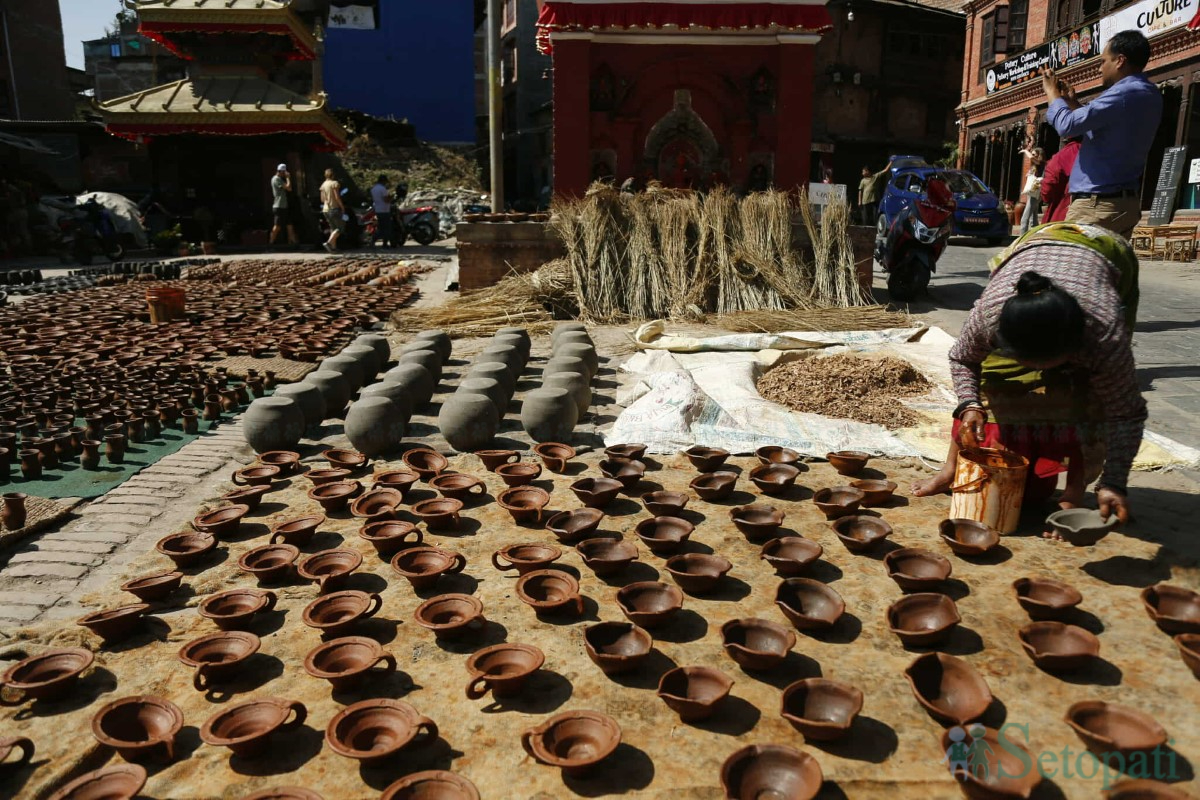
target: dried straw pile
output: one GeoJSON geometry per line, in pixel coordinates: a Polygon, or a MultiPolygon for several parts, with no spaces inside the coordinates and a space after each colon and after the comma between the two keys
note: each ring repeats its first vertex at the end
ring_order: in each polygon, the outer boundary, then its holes
{"type": "Polygon", "coordinates": [[[907,362],[894,357],[864,358],[841,354],[827,357],[813,357],[780,365],[770,370],[758,380],[757,387],[762,396],[796,411],[881,425],[890,428],[901,428],[915,425],[920,419],[919,415],[898,401],[902,398],[919,397],[929,392],[932,387],[925,377],[907,362]]]}

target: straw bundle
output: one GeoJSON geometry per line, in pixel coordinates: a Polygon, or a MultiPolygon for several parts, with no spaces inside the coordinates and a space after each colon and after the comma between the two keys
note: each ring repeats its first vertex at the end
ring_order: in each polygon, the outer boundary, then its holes
{"type": "Polygon", "coordinates": [[[877,330],[912,327],[917,324],[908,314],[893,311],[884,306],[872,305],[847,308],[809,308],[781,311],[743,311],[722,315],[712,320],[717,326],[729,331],[757,333],[764,332],[801,331],[828,332],[859,330],[877,330]]]}

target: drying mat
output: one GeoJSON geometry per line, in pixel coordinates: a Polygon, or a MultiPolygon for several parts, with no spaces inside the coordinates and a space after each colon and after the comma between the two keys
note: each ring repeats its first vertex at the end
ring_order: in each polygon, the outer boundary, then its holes
{"type": "Polygon", "coordinates": [[[21,540],[55,524],[70,516],[75,504],[68,505],[43,497],[29,495],[25,503],[27,517],[24,527],[14,530],[0,529],[0,551],[21,540]]]}
{"type": "Polygon", "coordinates": [[[286,359],[280,357],[264,358],[257,358],[249,356],[236,356],[226,358],[213,364],[214,367],[224,367],[231,375],[244,379],[248,369],[255,369],[261,374],[268,370],[274,372],[278,381],[289,383],[300,381],[311,372],[317,369],[317,364],[286,359]]]}

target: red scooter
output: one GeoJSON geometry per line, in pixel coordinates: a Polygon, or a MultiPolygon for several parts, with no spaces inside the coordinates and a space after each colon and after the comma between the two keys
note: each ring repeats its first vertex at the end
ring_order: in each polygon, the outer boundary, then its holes
{"type": "Polygon", "coordinates": [[[924,196],[919,197],[901,209],[889,227],[886,236],[876,242],[875,257],[888,274],[888,288],[893,300],[912,301],[926,291],[937,262],[946,247],[953,228],[953,214],[955,206],[953,195],[944,181],[933,177],[928,182],[924,196]]]}

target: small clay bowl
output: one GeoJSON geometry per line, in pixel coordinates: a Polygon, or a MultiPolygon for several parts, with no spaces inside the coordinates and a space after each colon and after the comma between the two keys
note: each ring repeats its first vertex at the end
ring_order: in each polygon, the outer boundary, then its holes
{"type": "Polygon", "coordinates": [[[838,451],[827,453],[826,458],[839,474],[846,476],[854,476],[860,473],[866,466],[870,458],[870,454],[859,451],[838,451]]]}
{"type": "Polygon", "coordinates": [[[852,481],[848,484],[853,488],[858,489],[864,495],[860,505],[865,508],[879,507],[887,504],[892,498],[897,488],[897,483],[885,480],[879,480],[866,479],[852,481]]]}
{"type": "Polygon", "coordinates": [[[1179,650],[1180,656],[1196,678],[1200,680],[1200,634],[1185,633],[1174,636],[1174,640],[1179,650]]]}
{"type": "Polygon", "coordinates": [[[368,460],[364,454],[353,450],[343,449],[328,449],[322,454],[328,463],[331,469],[345,469],[353,471],[366,465],[368,460]]]}
{"type": "Polygon", "coordinates": [[[585,649],[590,659],[607,675],[627,673],[637,668],[650,654],[653,643],[651,635],[645,630],[630,622],[603,622],[586,627],[583,633],[585,649]]]}
{"type": "Polygon", "coordinates": [[[1032,622],[1020,629],[1018,634],[1022,647],[1038,667],[1048,671],[1072,671],[1084,668],[1095,662],[1099,655],[1100,647],[1099,639],[1087,630],[1076,626],[1054,621],[1032,622]]]}
{"type": "Polygon", "coordinates": [[[390,562],[393,570],[409,581],[415,591],[420,591],[431,588],[444,575],[461,573],[466,565],[466,559],[464,555],[428,545],[421,545],[403,549],[394,556],[390,562]]]}
{"type": "Polygon", "coordinates": [[[1141,597],[1146,612],[1161,630],[1172,635],[1184,633],[1200,633],[1200,593],[1164,583],[1160,583],[1142,590],[1141,597]]]}
{"type": "Polygon", "coordinates": [[[683,452],[693,467],[700,472],[708,473],[716,471],[723,465],[731,454],[725,449],[694,446],[683,452]]]}
{"type": "Polygon", "coordinates": [[[782,692],[781,715],[809,741],[831,741],[843,738],[848,734],[863,705],[863,692],[856,687],[823,678],[809,678],[792,683],[782,692]]]}
{"type": "Polygon", "coordinates": [[[423,533],[411,523],[398,520],[387,520],[365,523],[359,531],[359,536],[373,546],[381,558],[388,560],[397,552],[407,547],[418,545],[423,542],[423,533]]]}
{"type": "Polygon", "coordinates": [[[107,610],[94,612],[78,619],[77,624],[87,628],[103,638],[106,643],[118,642],[129,637],[140,627],[143,616],[150,607],[147,603],[127,605],[107,610]]]}
{"type": "Polygon", "coordinates": [[[350,512],[353,516],[371,521],[384,521],[393,519],[396,511],[403,501],[402,493],[393,489],[377,488],[363,494],[352,501],[349,506],[350,512]]]}
{"type": "Polygon", "coordinates": [[[307,491],[307,496],[321,505],[326,514],[343,511],[351,499],[361,493],[363,487],[356,481],[340,481],[313,487],[307,491]]]}
{"type": "Polygon", "coordinates": [[[781,745],[751,745],[738,750],[726,759],[721,768],[721,781],[726,797],[741,800],[775,797],[791,800],[812,800],[821,789],[823,781],[822,769],[816,759],[806,753],[781,745]]]}
{"type": "Polygon", "coordinates": [[[261,464],[272,466],[280,467],[280,477],[287,477],[297,473],[300,468],[301,454],[291,451],[268,451],[259,455],[258,459],[261,464]]]}
{"type": "Polygon", "coordinates": [[[679,717],[682,722],[689,723],[702,721],[712,716],[721,700],[727,697],[734,683],[732,679],[719,670],[706,667],[676,667],[663,674],[658,685],[657,694],[679,717]]]}
{"type": "Polygon", "coordinates": [[[573,492],[585,507],[599,509],[607,505],[616,499],[623,487],[620,481],[609,478],[583,478],[572,483],[570,487],[573,492]]]}
{"type": "Polygon", "coordinates": [[[207,596],[200,604],[198,610],[200,616],[210,619],[222,630],[243,630],[250,624],[256,614],[273,610],[277,601],[277,597],[274,592],[267,590],[245,589],[235,589],[207,596]]]}
{"type": "Polygon", "coordinates": [[[249,507],[242,505],[233,505],[199,515],[194,518],[192,524],[197,531],[212,534],[217,540],[237,534],[242,518],[250,511],[249,507]]]}
{"type": "Polygon", "coordinates": [[[447,498],[439,498],[421,501],[411,507],[411,512],[421,520],[431,530],[454,530],[459,527],[461,520],[460,513],[463,508],[463,501],[447,498]]]}
{"type": "Polygon", "coordinates": [[[633,543],[619,539],[597,538],[580,542],[575,546],[585,564],[598,576],[602,577],[612,575],[622,570],[631,563],[638,560],[638,550],[633,543]]]}
{"type": "Polygon", "coordinates": [[[410,490],[420,480],[420,476],[413,472],[394,470],[374,474],[372,488],[390,489],[400,493],[402,500],[406,499],[410,490]]]}
{"type": "Polygon", "coordinates": [[[905,675],[919,704],[936,719],[947,725],[963,725],[980,717],[987,711],[993,700],[991,692],[982,675],[967,662],[960,658],[943,653],[934,652],[918,656],[905,670],[905,675]]]}
{"type": "Polygon", "coordinates": [[[437,596],[423,602],[414,612],[414,618],[417,624],[432,631],[437,639],[456,639],[481,630],[486,622],[483,613],[483,603],[472,595],[450,593],[437,596]]]}
{"type": "Polygon", "coordinates": [[[310,676],[328,681],[335,692],[357,687],[368,675],[374,680],[382,679],[395,672],[397,665],[395,657],[384,651],[380,643],[366,637],[348,636],[325,641],[309,651],[304,661],[304,669],[310,676]],[[383,669],[377,669],[382,663],[383,669]]]}
{"type": "Polygon", "coordinates": [[[1082,595],[1076,588],[1060,581],[1046,578],[1020,578],[1013,583],[1018,603],[1034,621],[1053,620],[1062,621],[1070,617],[1074,610],[1082,601],[1082,595]]]}
{"type": "Polygon", "coordinates": [[[241,570],[252,575],[262,584],[281,583],[289,579],[293,573],[294,565],[300,553],[299,548],[289,544],[270,544],[251,549],[238,559],[238,565],[241,570]]]}
{"type": "Polygon", "coordinates": [[[729,497],[736,487],[737,473],[719,471],[700,475],[690,481],[689,486],[697,495],[701,499],[707,502],[715,502],[729,497]]]}
{"type": "Polygon", "coordinates": [[[307,709],[302,703],[275,698],[256,698],[219,710],[204,722],[200,730],[200,737],[207,745],[228,747],[235,755],[245,758],[253,758],[264,751],[272,734],[278,731],[296,728],[303,724],[307,716],[307,709]]]}
{"type": "Polygon", "coordinates": [[[949,560],[938,554],[919,548],[902,548],[889,552],[883,559],[889,576],[906,592],[923,592],[933,591],[952,575],[952,566],[949,560]]]}
{"type": "Polygon", "coordinates": [[[402,457],[403,463],[423,480],[427,482],[432,478],[440,474],[448,468],[449,463],[446,457],[431,449],[425,448],[419,448],[406,452],[402,457]]]}
{"type": "Polygon", "coordinates": [[[541,459],[546,468],[550,471],[556,473],[561,473],[565,471],[567,463],[576,457],[576,452],[574,448],[563,443],[547,442],[535,445],[533,450],[541,459]]]}
{"type": "Polygon", "coordinates": [[[865,553],[875,548],[892,534],[893,530],[888,523],[877,517],[857,515],[839,517],[829,525],[847,549],[854,553],[865,553]]]}
{"type": "Polygon", "coordinates": [[[721,628],[724,651],[744,669],[755,671],[769,670],[782,664],[797,641],[794,632],[767,620],[752,618],[728,620],[721,628]]]}
{"type": "Polygon", "coordinates": [[[88,772],[65,785],[50,796],[49,800],[131,800],[139,795],[147,779],[147,772],[142,766],[135,764],[118,764],[88,772]]]}
{"type": "Polygon", "coordinates": [[[541,516],[545,507],[549,502],[549,495],[545,490],[531,486],[511,487],[500,492],[496,499],[498,505],[508,511],[515,523],[519,524],[536,522],[541,521],[541,516]]]}
{"type": "Polygon", "coordinates": [[[309,479],[313,486],[319,486],[331,483],[343,481],[349,478],[352,472],[350,469],[340,468],[329,468],[327,469],[314,469],[306,473],[306,477],[309,479]]]}
{"type": "Polygon", "coordinates": [[[647,445],[640,443],[626,443],[605,447],[604,454],[610,458],[620,458],[641,461],[644,457],[647,450],[647,445]]]}
{"type": "Polygon", "coordinates": [[[655,517],[640,521],[635,528],[636,534],[647,547],[656,555],[663,556],[677,553],[687,541],[696,528],[691,522],[675,517],[655,517]]]}
{"type": "Polygon", "coordinates": [[[325,740],[331,750],[340,755],[360,761],[365,765],[373,766],[396,760],[400,751],[408,747],[425,747],[436,743],[439,735],[438,726],[430,719],[422,715],[412,705],[400,700],[378,698],[360,701],[346,707],[336,714],[327,726],[325,740]]]}
{"type": "Polygon", "coordinates": [[[562,544],[574,544],[582,541],[591,534],[595,532],[605,515],[601,510],[590,508],[585,508],[556,513],[547,520],[546,529],[552,532],[562,544]]]}
{"type": "Polygon", "coordinates": [[[704,594],[715,588],[721,580],[732,568],[732,563],[727,559],[718,555],[698,554],[694,553],[674,556],[666,561],[665,569],[682,589],[689,594],[704,594]]]}
{"type": "MultiPolygon", "coordinates": [[[[1043,777],[1038,768],[1027,768],[1034,763],[1034,758],[1022,744],[1007,735],[1002,742],[998,731],[984,727],[984,736],[972,739],[973,743],[982,743],[972,769],[957,769],[955,775],[965,796],[974,800],[995,800],[1026,799],[1031,797],[1043,777]]],[[[949,752],[955,743],[950,730],[945,730],[941,738],[943,752],[949,752]]],[[[972,736],[978,726],[972,726],[972,736]]]]}
{"type": "Polygon", "coordinates": [[[526,486],[530,484],[542,474],[542,465],[534,463],[515,463],[502,465],[494,471],[508,487],[526,486]]]}
{"type": "Polygon", "coordinates": [[[307,606],[302,613],[302,619],[305,624],[320,631],[327,636],[341,636],[349,632],[356,623],[374,616],[382,606],[382,598],[377,594],[370,594],[356,590],[344,590],[319,597],[307,606]]]}
{"type": "Polygon", "coordinates": [[[1099,754],[1117,752],[1121,753],[1148,752],[1166,743],[1169,736],[1159,723],[1147,714],[1127,706],[1093,700],[1074,703],[1067,711],[1065,720],[1091,752],[1099,754]]]}
{"type": "Polygon", "coordinates": [[[806,578],[788,578],[781,581],[777,589],[775,603],[787,619],[799,630],[822,630],[830,628],[840,619],[845,610],[844,601],[836,591],[821,582],[806,578]]]}
{"type": "Polygon", "coordinates": [[[760,558],[772,566],[781,577],[795,577],[807,572],[811,565],[819,559],[823,553],[822,545],[802,537],[790,536],[769,540],[761,549],[760,558]]]}
{"type": "Polygon", "coordinates": [[[864,492],[849,486],[841,486],[821,489],[814,494],[813,501],[817,507],[825,516],[828,521],[853,514],[859,507],[864,497],[864,492]]]}
{"type": "Polygon", "coordinates": [[[592,711],[568,711],[557,714],[534,728],[523,732],[521,738],[522,746],[531,757],[542,764],[561,768],[564,774],[574,777],[586,775],[616,750],[621,740],[621,729],[615,720],[603,714],[592,711]]]}
{"type": "Polygon", "coordinates": [[[738,506],[731,509],[730,514],[733,524],[750,542],[761,542],[772,538],[782,524],[785,517],[784,512],[770,506],[755,504],[744,506],[738,506]]]}
{"type": "Polygon", "coordinates": [[[662,582],[646,581],[630,583],[618,590],[616,598],[621,610],[630,621],[643,628],[653,628],[667,623],[683,607],[683,593],[679,588],[662,582]]]}
{"type": "Polygon", "coordinates": [[[1190,796],[1176,789],[1172,785],[1148,779],[1127,779],[1117,782],[1109,789],[1103,795],[1106,800],[1191,800],[1190,796]]]}
{"type": "Polygon", "coordinates": [[[259,637],[249,632],[237,631],[224,631],[197,638],[182,646],[178,652],[178,659],[187,666],[195,670],[193,677],[193,687],[199,691],[207,691],[213,684],[231,679],[244,669],[246,660],[259,651],[261,644],[259,637]]]}
{"type": "Polygon", "coordinates": [[[622,458],[602,460],[599,465],[601,473],[607,478],[620,482],[625,492],[633,489],[643,478],[645,471],[645,466],[642,462],[622,458]]]}
{"type": "Polygon", "coordinates": [[[379,800],[480,800],[480,794],[474,785],[466,779],[449,772],[437,770],[429,770],[411,774],[390,785],[379,800]]]}
{"type": "Polygon", "coordinates": [[[282,471],[279,467],[270,465],[258,465],[240,469],[234,472],[231,479],[236,486],[270,486],[273,481],[281,476],[282,471]]]}
{"type": "Polygon", "coordinates": [[[158,541],[155,546],[156,550],[171,559],[180,568],[189,566],[203,559],[216,547],[217,541],[215,537],[208,533],[196,532],[189,531],[170,535],[158,541]]]}
{"type": "Polygon", "coordinates": [[[485,469],[490,472],[494,472],[501,466],[508,464],[519,463],[521,456],[517,451],[500,449],[482,450],[475,451],[475,455],[480,459],[485,469]]]}
{"type": "Polygon", "coordinates": [[[950,597],[939,593],[913,593],[900,598],[889,606],[886,615],[890,630],[899,637],[904,645],[910,647],[928,647],[944,641],[961,621],[956,605],[950,597]]]}
{"type": "Polygon", "coordinates": [[[484,482],[472,476],[458,473],[437,475],[427,482],[444,497],[465,501],[472,497],[477,497],[487,493],[487,488],[484,482]]]}
{"type": "Polygon", "coordinates": [[[137,578],[122,584],[121,589],[132,594],[144,602],[151,602],[163,599],[168,596],[181,586],[183,574],[175,570],[137,578]]]}
{"type": "Polygon", "coordinates": [[[224,494],[221,499],[232,504],[245,506],[251,511],[257,509],[261,502],[264,495],[272,490],[270,486],[251,486],[243,488],[224,494]]]}
{"type": "Polygon", "coordinates": [[[481,649],[468,658],[466,666],[471,678],[466,689],[466,697],[477,701],[490,691],[495,697],[510,697],[520,693],[528,677],[540,669],[544,662],[544,655],[540,649],[531,645],[502,643],[481,649]]]}
{"type": "Polygon", "coordinates": [[[677,516],[685,507],[689,499],[687,495],[679,492],[663,491],[645,493],[641,498],[646,509],[652,516],[677,516]]]}
{"type": "Polygon", "coordinates": [[[1108,520],[1103,519],[1098,510],[1083,508],[1062,509],[1050,514],[1044,522],[1064,539],[1075,546],[1090,546],[1095,544],[1120,525],[1120,519],[1112,514],[1108,520]]]}
{"type": "Polygon", "coordinates": [[[795,465],[800,461],[801,456],[797,451],[781,446],[765,446],[755,450],[755,455],[762,465],[776,464],[795,465]]]}
{"type": "Polygon", "coordinates": [[[581,616],[584,609],[584,605],[578,582],[573,576],[565,572],[549,569],[532,571],[521,576],[516,583],[516,592],[520,600],[530,606],[539,614],[572,611],[581,616]]]}
{"type": "Polygon", "coordinates": [[[800,470],[796,467],[785,463],[762,464],[752,469],[749,474],[750,479],[763,494],[770,496],[782,495],[793,485],[800,474],[800,470]]]}
{"type": "Polygon", "coordinates": [[[509,546],[493,553],[492,562],[495,568],[502,571],[516,570],[520,576],[533,571],[545,569],[563,555],[561,549],[552,545],[537,543],[523,543],[509,546]]]}
{"type": "Polygon", "coordinates": [[[105,705],[92,717],[91,726],[94,737],[102,744],[114,748],[125,760],[135,762],[165,756],[166,763],[174,760],[175,738],[183,726],[184,718],[179,708],[164,698],[143,695],[120,698],[105,705]]]}
{"type": "Polygon", "coordinates": [[[982,556],[999,544],[1000,536],[998,532],[979,522],[963,519],[948,519],[940,523],[939,530],[941,537],[953,552],[961,556],[982,556]]]}
{"type": "Polygon", "coordinates": [[[326,522],[327,518],[321,514],[313,514],[287,519],[276,523],[272,528],[270,542],[274,544],[281,543],[299,547],[307,545],[311,540],[318,528],[326,522]]]}
{"type": "Polygon", "coordinates": [[[0,678],[0,706],[16,706],[30,699],[51,702],[64,696],[73,688],[80,677],[94,662],[94,654],[85,647],[49,649],[37,655],[30,656],[9,667],[0,678]],[[5,690],[22,693],[19,698],[5,697],[5,690]]]}
{"type": "Polygon", "coordinates": [[[355,570],[362,564],[363,558],[359,551],[347,549],[331,549],[308,556],[297,567],[297,572],[302,578],[318,583],[319,593],[323,594],[340,589],[355,570]]]}

